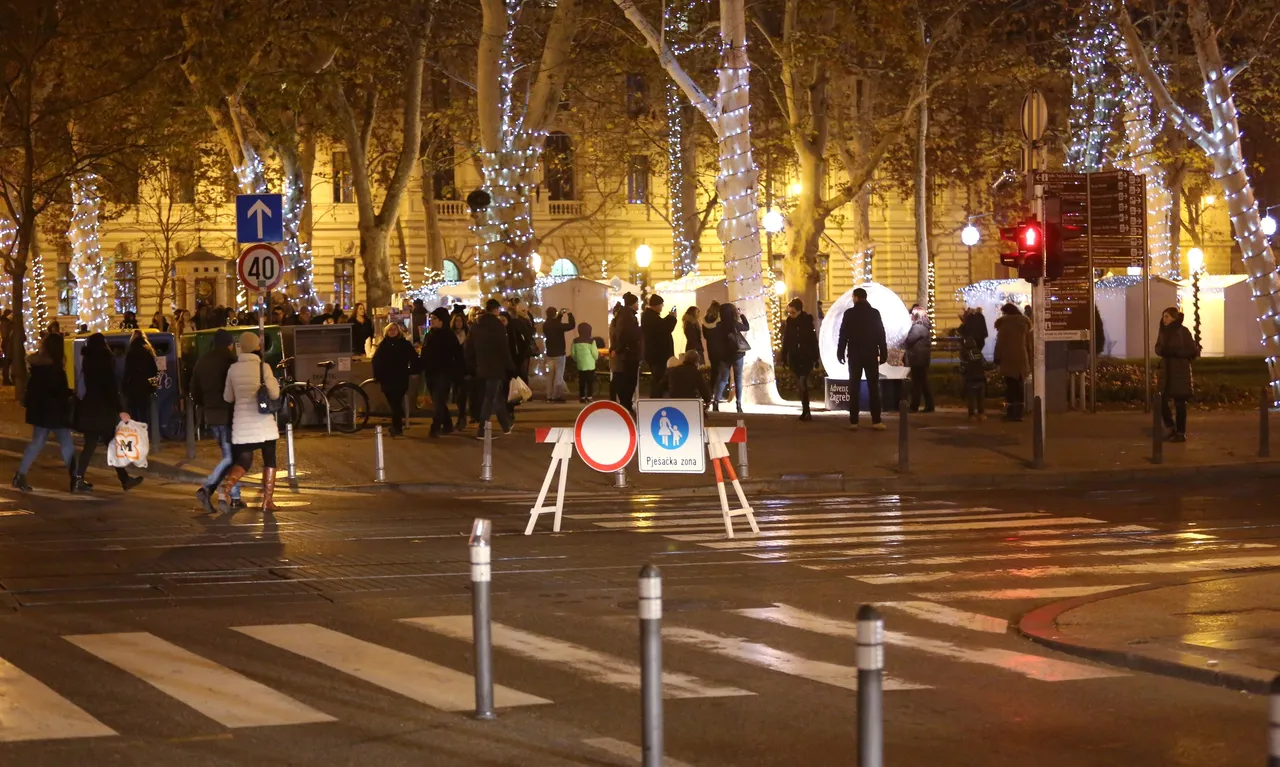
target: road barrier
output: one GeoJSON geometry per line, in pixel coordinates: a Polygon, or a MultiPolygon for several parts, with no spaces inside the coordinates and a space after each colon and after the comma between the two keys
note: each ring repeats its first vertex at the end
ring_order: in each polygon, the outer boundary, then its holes
{"type": "Polygon", "coordinates": [[[1044,450],[1045,446],[1044,419],[1044,412],[1042,400],[1038,395],[1033,400],[1033,468],[1039,469],[1044,468],[1045,462],[1044,450]]]}
{"type": "Polygon", "coordinates": [[[496,718],[494,708],[494,689],[492,665],[491,614],[490,594],[491,572],[491,550],[490,543],[492,527],[490,519],[476,518],[473,523],[469,544],[471,569],[473,632],[475,659],[475,718],[489,720],[496,718]]]}
{"type": "Polygon", "coordinates": [[[898,473],[903,474],[910,473],[909,440],[908,409],[907,400],[899,400],[899,432],[898,473]]]}
{"type": "Polygon", "coordinates": [[[1162,434],[1163,426],[1159,404],[1155,401],[1158,394],[1153,393],[1150,399],[1150,411],[1152,414],[1152,452],[1151,463],[1158,465],[1163,463],[1163,445],[1164,439],[1162,434]]]}
{"type": "Polygon", "coordinates": [[[492,451],[492,424],[487,420],[483,425],[483,441],[482,462],[480,480],[483,482],[491,482],[493,478],[492,451]]]}
{"type": "Polygon", "coordinates": [[[1264,386],[1261,390],[1259,432],[1259,444],[1258,457],[1263,458],[1270,458],[1269,414],[1272,403],[1271,391],[1269,386],[1264,386]]]}
{"type": "Polygon", "coordinates": [[[385,482],[385,467],[383,437],[383,427],[379,425],[375,427],[375,481],[379,483],[385,482]]]}
{"type": "Polygon", "coordinates": [[[857,713],[858,767],[883,767],[883,709],[884,625],[883,618],[872,605],[863,605],[857,612],[856,651],[857,678],[857,713]]]}
{"type": "MultiPolygon", "coordinates": [[[[739,467],[738,472],[740,479],[744,480],[749,479],[749,470],[748,449],[747,442],[744,440],[736,444],[738,447],[738,461],[739,467]]],[[[737,428],[741,429],[745,432],[746,425],[745,420],[739,419],[736,424],[737,428]]]]}
{"type": "Polygon", "coordinates": [[[663,767],[663,721],[661,637],[662,598],[661,577],[658,568],[652,564],[646,564],[639,573],[638,612],[640,627],[642,715],[642,767],[663,767]]]}
{"type": "Polygon", "coordinates": [[[293,425],[290,421],[286,426],[287,467],[287,475],[289,480],[295,480],[297,476],[296,472],[296,468],[293,425]]]}

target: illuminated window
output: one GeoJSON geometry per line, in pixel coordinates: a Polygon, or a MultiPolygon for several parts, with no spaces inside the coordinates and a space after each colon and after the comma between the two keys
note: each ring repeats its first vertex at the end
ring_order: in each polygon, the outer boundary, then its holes
{"type": "Polygon", "coordinates": [[[335,296],[340,308],[347,310],[353,308],[355,289],[355,258],[336,258],[334,262],[334,274],[335,296]]]}
{"type": "Polygon", "coordinates": [[[462,281],[460,267],[455,261],[446,259],[443,263],[443,279],[445,282],[454,283],[462,281]]]}
{"type": "Polygon", "coordinates": [[[120,314],[137,311],[138,294],[138,262],[131,260],[115,260],[115,313],[120,314]]]}
{"type": "Polygon", "coordinates": [[[354,190],[350,160],[346,151],[336,151],[332,155],[333,189],[333,203],[354,203],[354,190]]]}
{"type": "Polygon", "coordinates": [[[57,280],[56,284],[58,297],[58,315],[63,316],[78,315],[78,284],[71,266],[70,262],[60,261],[57,266],[57,280]]]}
{"type": "Polygon", "coordinates": [[[636,155],[631,157],[627,179],[627,198],[629,203],[636,204],[644,204],[648,202],[649,196],[650,164],[648,155],[636,155]]]}
{"type": "Polygon", "coordinates": [[[551,277],[576,277],[579,273],[577,266],[568,259],[562,258],[555,261],[552,265],[550,273],[551,277]]]}

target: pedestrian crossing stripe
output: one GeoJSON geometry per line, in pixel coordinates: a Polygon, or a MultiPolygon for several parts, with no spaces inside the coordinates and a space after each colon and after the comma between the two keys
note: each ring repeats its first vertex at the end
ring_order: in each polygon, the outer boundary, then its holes
{"type": "Polygon", "coordinates": [[[1008,629],[1008,621],[997,618],[961,610],[948,606],[926,601],[901,601],[897,602],[880,603],[879,607],[899,612],[918,619],[975,631],[998,634],[1005,634],[1008,629]]]}
{"type": "MultiPolygon", "coordinates": [[[[1160,547],[1148,545],[1140,548],[1106,549],[1087,548],[1070,554],[1076,557],[1143,557],[1155,555],[1171,555],[1197,553],[1209,551],[1229,551],[1276,548],[1270,544],[1221,543],[1217,544],[1201,544],[1179,547],[1160,547]]],[[[1037,560],[1058,557],[1058,553],[1044,551],[1026,552],[1007,552],[929,557],[910,557],[911,566],[961,564],[986,561],[996,561],[1037,560]]],[[[817,571],[840,571],[867,567],[868,563],[848,562],[835,562],[826,564],[800,565],[806,569],[817,571]]],[[[750,556],[777,558],[785,554],[750,554],[750,556]]],[[[843,552],[827,552],[823,557],[830,557],[843,552]]],[[[843,553],[851,553],[858,550],[850,550],[843,553]]]]}
{"type": "Polygon", "coordinates": [[[942,571],[876,575],[847,576],[868,584],[884,585],[931,582],[941,580],[958,581],[1010,577],[1017,579],[1030,579],[1077,576],[1189,573],[1207,571],[1227,571],[1280,565],[1280,556],[1241,556],[1198,560],[1067,566],[1050,566],[989,571],[942,571]]]}
{"type": "MultiPolygon", "coordinates": [[[[953,509],[940,508],[900,511],[856,512],[835,512],[807,514],[780,514],[764,512],[756,514],[757,521],[791,525],[829,523],[833,520],[849,520],[851,524],[860,521],[868,523],[884,523],[895,519],[929,521],[952,519],[977,519],[979,516],[967,516],[981,512],[998,512],[998,509],[982,507],[977,508],[953,509]]],[[[668,519],[654,518],[632,519],[624,521],[596,521],[595,526],[608,529],[625,529],[662,530],[675,528],[677,532],[684,528],[711,526],[717,522],[723,527],[722,519],[705,515],[689,519],[668,519]]],[[[1030,517],[1047,516],[1048,512],[1016,512],[1017,515],[1030,517]]],[[[1004,518],[998,515],[983,514],[984,518],[1004,518]]]]}
{"type": "MultiPolygon", "coordinates": [[[[904,525],[871,524],[867,525],[848,525],[812,528],[802,530],[763,530],[749,539],[738,541],[720,541],[724,543],[754,544],[759,540],[797,536],[815,536],[859,533],[866,534],[892,534],[914,532],[985,530],[1015,527],[1024,528],[1079,525],[1084,524],[1106,524],[1103,520],[1081,517],[1021,518],[1025,515],[1016,513],[974,517],[969,521],[957,521],[904,525]]],[[[721,537],[714,534],[680,534],[665,536],[672,540],[692,542],[713,541],[721,537]]]]}
{"type": "Polygon", "coordinates": [[[117,733],[47,686],[4,659],[0,657],[0,742],[43,740],[113,736],[117,733]]]}
{"type": "MultiPolygon", "coordinates": [[[[709,520],[720,519],[718,506],[709,505],[702,508],[691,508],[685,503],[678,509],[665,509],[659,510],[645,509],[627,512],[608,512],[581,514],[565,514],[565,518],[583,521],[617,521],[655,519],[678,519],[688,517],[704,517],[709,520]]],[[[951,511],[972,511],[997,510],[989,507],[974,507],[960,508],[950,502],[931,502],[927,504],[896,504],[888,505],[881,503],[857,504],[840,504],[838,514],[860,515],[873,512],[855,510],[882,510],[874,513],[897,514],[912,512],[941,513],[951,511]],[[927,506],[922,509],[903,508],[915,505],[927,506]]],[[[762,509],[761,515],[782,513],[772,508],[792,508],[791,504],[762,502],[758,504],[762,509]]],[[[814,504],[814,508],[824,508],[835,504],[814,504]]],[[[817,516],[806,514],[802,516],[817,516]]]]}
{"type": "MultiPolygon", "coordinates": [[[[772,549],[834,545],[899,543],[929,540],[957,540],[956,533],[965,531],[946,528],[941,532],[931,532],[907,534],[899,527],[897,534],[873,535],[864,531],[859,535],[846,535],[808,538],[803,536],[792,538],[778,538],[762,540],[744,540],[699,542],[698,546],[718,550],[744,550],[749,548],[772,549]]],[[[1058,528],[1046,527],[1027,529],[1016,520],[997,528],[986,529],[1018,528],[1002,534],[1007,538],[1024,538],[1036,536],[1094,536],[1125,532],[1143,532],[1151,529],[1140,526],[1124,526],[1101,529],[1094,527],[1072,528],[1058,528]]],[[[1031,542],[1017,541],[1012,545],[1023,545],[1031,542]]]]}
{"type": "Polygon", "coordinates": [[[948,601],[1026,600],[1065,599],[1102,593],[1145,585],[1140,583],[1106,585],[1044,588],[1010,588],[987,590],[940,592],[926,592],[912,594],[920,599],[939,602],[948,601]]]}

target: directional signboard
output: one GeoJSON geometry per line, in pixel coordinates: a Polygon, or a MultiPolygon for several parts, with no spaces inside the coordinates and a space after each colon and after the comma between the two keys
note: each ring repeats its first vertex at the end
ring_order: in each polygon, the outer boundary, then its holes
{"type": "Polygon", "coordinates": [[[283,242],[283,211],[282,194],[261,194],[259,195],[238,195],[236,199],[236,220],[237,240],[242,244],[283,242]]]}
{"type": "Polygon", "coordinates": [[[639,470],[643,473],[689,473],[700,474],[705,471],[705,438],[703,426],[703,402],[697,399],[642,399],[638,401],[639,470]]]}

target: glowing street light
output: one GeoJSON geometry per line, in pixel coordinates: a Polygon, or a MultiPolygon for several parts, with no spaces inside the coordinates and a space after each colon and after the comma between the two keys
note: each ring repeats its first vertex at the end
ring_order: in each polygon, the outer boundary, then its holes
{"type": "Polygon", "coordinates": [[[783,231],[785,224],[785,219],[780,211],[771,209],[764,214],[762,221],[763,227],[768,234],[777,234],[783,231]]]}
{"type": "Polygon", "coordinates": [[[1202,250],[1198,247],[1192,247],[1188,252],[1188,262],[1193,274],[1198,274],[1204,270],[1205,260],[1205,256],[1202,250]]]}
{"type": "Polygon", "coordinates": [[[1216,195],[1212,194],[1209,194],[1203,197],[1203,202],[1205,206],[1210,206],[1214,205],[1217,201],[1216,195]]]}
{"type": "Polygon", "coordinates": [[[535,274],[541,274],[542,262],[542,257],[538,252],[534,251],[531,255],[531,262],[532,268],[535,274]]]}
{"type": "Polygon", "coordinates": [[[1275,234],[1277,230],[1277,221],[1269,213],[1261,219],[1261,228],[1264,234],[1269,237],[1275,234]]]}
{"type": "Polygon", "coordinates": [[[787,187],[786,191],[788,196],[793,197],[799,196],[805,190],[800,181],[792,181],[787,187]]]}
{"type": "Polygon", "coordinates": [[[981,238],[980,230],[971,223],[969,223],[961,231],[961,242],[968,247],[972,247],[978,244],[981,238]]]}
{"type": "Polygon", "coordinates": [[[773,283],[773,291],[776,296],[783,297],[787,294],[787,287],[785,281],[781,279],[776,279],[773,283]]]}
{"type": "Polygon", "coordinates": [[[652,249],[646,244],[639,244],[635,251],[635,261],[637,266],[642,269],[648,269],[652,261],[652,249]]]}

